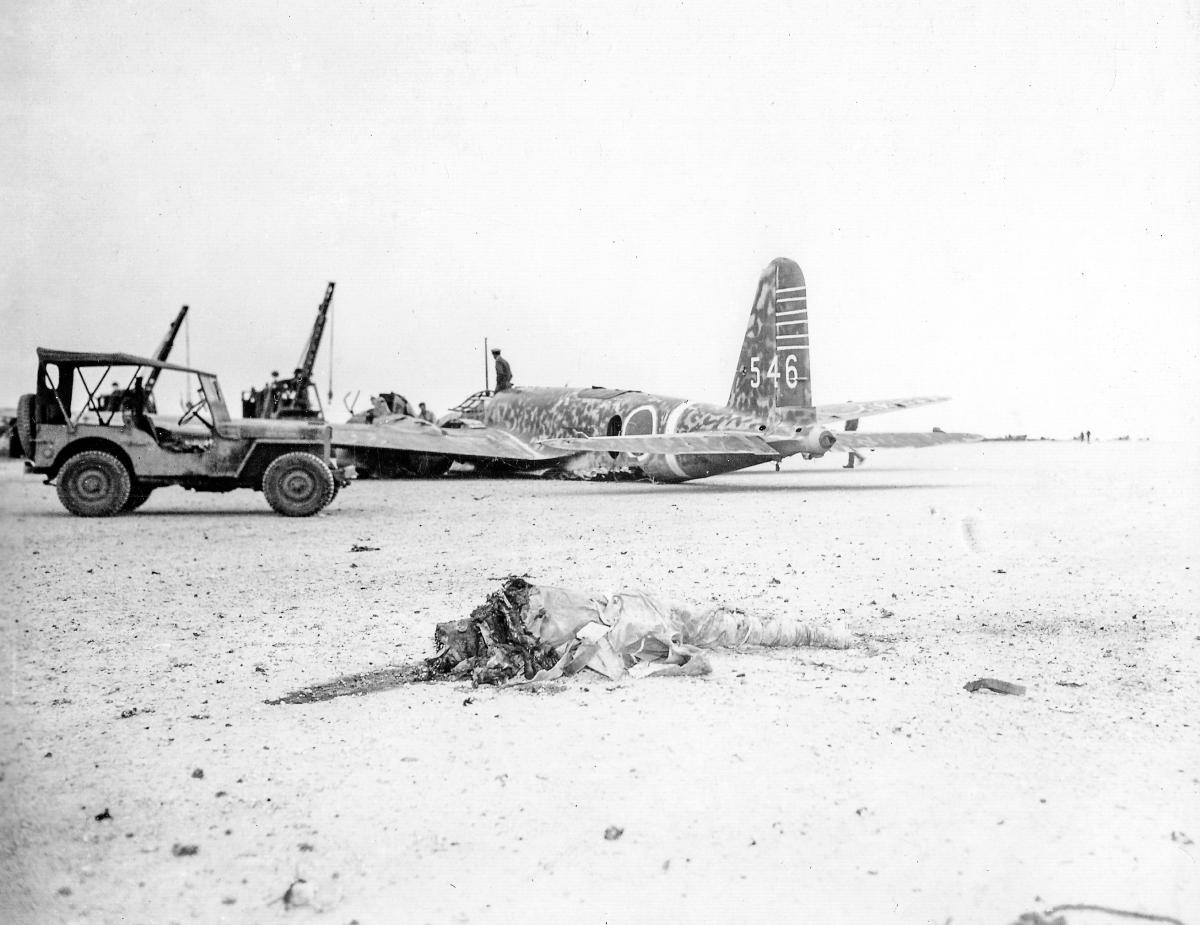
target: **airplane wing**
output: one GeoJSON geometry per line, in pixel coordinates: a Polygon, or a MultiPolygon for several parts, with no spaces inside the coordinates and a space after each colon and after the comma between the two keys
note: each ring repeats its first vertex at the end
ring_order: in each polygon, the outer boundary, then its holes
{"type": "Polygon", "coordinates": [[[510,433],[489,427],[441,428],[427,422],[407,418],[380,425],[364,424],[332,424],[332,445],[336,448],[389,450],[438,454],[462,459],[483,458],[523,461],[551,461],[565,458],[579,451],[555,451],[528,444],[510,433]]]}
{"type": "Polygon", "coordinates": [[[819,405],[814,408],[818,424],[849,420],[948,401],[949,397],[935,396],[921,396],[908,398],[865,401],[857,402],[853,401],[826,405],[819,405]]]}
{"type": "Polygon", "coordinates": [[[759,434],[751,432],[718,431],[652,435],[603,436],[575,438],[557,438],[538,441],[536,446],[576,452],[623,452],[635,454],[647,453],[680,455],[697,454],[743,454],[770,457],[780,455],[759,434]]]}
{"type": "Polygon", "coordinates": [[[947,433],[941,432],[915,433],[855,432],[833,432],[837,440],[832,452],[839,450],[916,447],[924,447],[954,443],[978,442],[983,439],[981,435],[965,433],[947,433]]]}

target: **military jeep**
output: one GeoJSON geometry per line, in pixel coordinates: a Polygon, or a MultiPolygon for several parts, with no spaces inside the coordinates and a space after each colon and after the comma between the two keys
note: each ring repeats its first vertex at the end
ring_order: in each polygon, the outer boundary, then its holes
{"type": "Polygon", "coordinates": [[[225,492],[241,487],[262,491],[269,505],[282,516],[311,516],[329,504],[346,481],[345,472],[332,461],[329,424],[304,420],[232,420],[215,374],[122,353],[84,353],[38,348],[37,392],[19,399],[16,427],[29,471],[47,476],[45,484],[56,484],[59,499],[68,512],[85,517],[110,516],[139,508],[156,488],[177,484],[188,490],[225,492]],[[181,414],[158,413],[172,388],[178,391],[181,414]],[[113,393],[101,394],[102,383],[112,374],[113,393]]]}

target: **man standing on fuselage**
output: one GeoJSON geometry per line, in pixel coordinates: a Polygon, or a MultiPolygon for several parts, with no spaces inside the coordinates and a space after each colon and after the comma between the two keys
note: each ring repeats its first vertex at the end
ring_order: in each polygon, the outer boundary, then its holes
{"type": "Polygon", "coordinates": [[[496,377],[496,392],[502,392],[510,389],[512,385],[512,372],[511,367],[507,360],[502,357],[500,348],[492,348],[491,352],[494,358],[496,377]]]}

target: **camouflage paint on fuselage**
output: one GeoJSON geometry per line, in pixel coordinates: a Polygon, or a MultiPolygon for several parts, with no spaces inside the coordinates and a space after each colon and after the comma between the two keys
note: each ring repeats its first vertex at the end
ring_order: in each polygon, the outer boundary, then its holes
{"type": "MultiPolygon", "coordinates": [[[[483,413],[483,423],[512,433],[528,442],[557,438],[687,433],[726,430],[767,432],[771,425],[765,418],[726,407],[634,391],[597,388],[519,388],[499,393],[489,399],[483,413]]],[[[574,469],[638,468],[655,481],[683,481],[741,469],[767,461],[761,456],[745,454],[640,454],[588,452],[560,465],[574,469]]]]}

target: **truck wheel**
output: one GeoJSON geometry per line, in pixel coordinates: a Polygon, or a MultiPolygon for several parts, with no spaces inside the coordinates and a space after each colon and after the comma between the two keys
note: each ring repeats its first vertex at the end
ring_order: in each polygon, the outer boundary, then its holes
{"type": "Polygon", "coordinates": [[[156,486],[146,486],[139,484],[133,484],[131,488],[129,496],[122,510],[127,512],[135,510],[141,507],[148,499],[156,486]]]}
{"type": "Polygon", "coordinates": [[[35,419],[34,420],[35,398],[34,394],[24,394],[19,397],[18,402],[16,424],[16,432],[20,442],[20,446],[24,454],[31,459],[34,451],[35,419]]]}
{"type": "Polygon", "coordinates": [[[60,501],[66,509],[77,516],[90,517],[112,516],[121,512],[127,503],[131,490],[131,477],[123,463],[110,453],[94,450],[81,452],[67,460],[59,471],[57,478],[57,491],[60,501]]]}
{"type": "Polygon", "coordinates": [[[325,463],[313,454],[305,452],[291,452],[280,456],[269,465],[264,474],[262,490],[270,506],[281,515],[295,517],[311,516],[326,506],[332,498],[335,485],[333,474],[325,463]]]}

